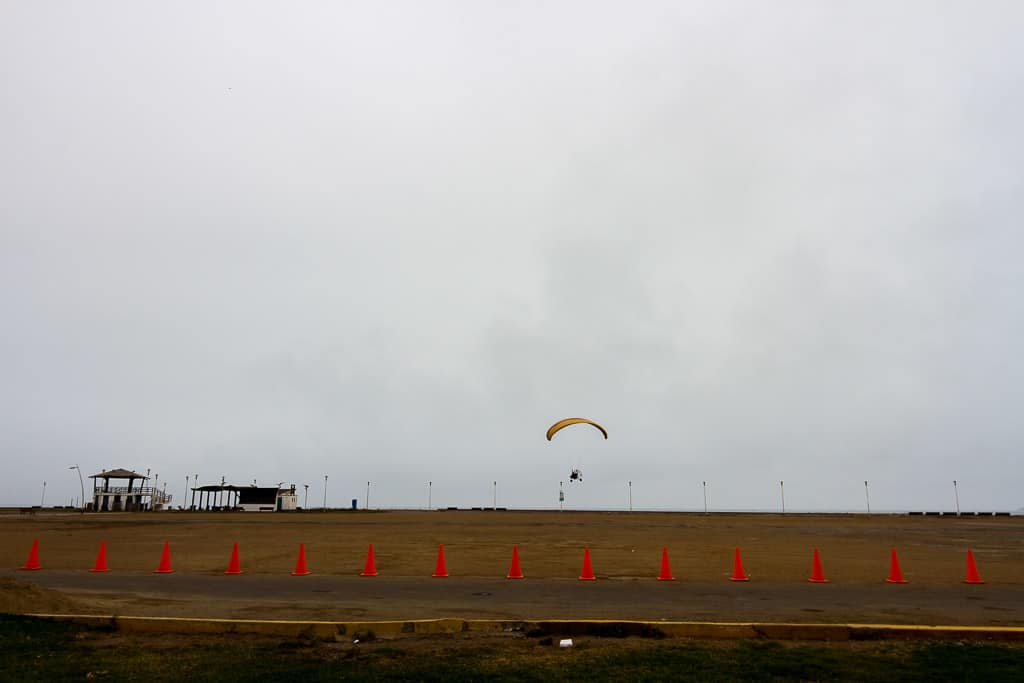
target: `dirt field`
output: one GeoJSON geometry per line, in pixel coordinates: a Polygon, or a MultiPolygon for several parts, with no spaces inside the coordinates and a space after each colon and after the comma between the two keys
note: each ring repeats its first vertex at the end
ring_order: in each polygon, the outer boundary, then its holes
{"type": "Polygon", "coordinates": [[[132,615],[326,619],[401,619],[447,617],[636,619],[1024,625],[1024,518],[811,515],[474,511],[397,511],[275,514],[232,513],[44,514],[0,514],[0,610],[18,612],[72,612],[132,615]],[[890,548],[896,548],[908,585],[886,585],[890,548]],[[973,549],[985,586],[963,585],[967,548],[973,549]],[[740,546],[750,583],[730,583],[734,547],[740,546]],[[828,584],[809,584],[812,549],[819,548],[828,584]],[[518,545],[525,581],[506,581],[513,543],[518,545]],[[656,582],[662,546],[667,548],[676,582],[656,582]],[[590,547],[597,582],[578,582],[585,545],[590,547]],[[109,574],[90,574],[101,540],[107,540],[109,574]],[[311,577],[292,577],[300,541],[305,544],[311,577]],[[41,571],[21,571],[34,537],[39,540],[41,571]],[[170,542],[174,575],[155,574],[165,539],[170,542]],[[234,541],[239,543],[243,576],[224,576],[234,541]],[[359,577],[370,542],[374,545],[379,577],[359,577]],[[449,579],[431,579],[440,543],[444,544],[449,579]]]}

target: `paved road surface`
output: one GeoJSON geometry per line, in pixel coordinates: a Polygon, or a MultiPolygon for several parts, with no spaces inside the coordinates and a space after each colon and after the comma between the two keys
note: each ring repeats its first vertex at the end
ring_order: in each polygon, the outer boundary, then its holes
{"type": "Polygon", "coordinates": [[[29,573],[6,570],[0,574],[65,593],[93,613],[129,615],[266,619],[367,620],[421,619],[447,617],[521,619],[603,618],[681,621],[767,621],[823,623],[868,623],[1024,626],[1024,587],[1017,585],[967,585],[955,583],[945,586],[784,583],[729,583],[659,582],[652,579],[602,580],[587,583],[569,579],[524,579],[389,577],[218,575],[127,573],[93,574],[81,571],[58,570],[29,573]]]}

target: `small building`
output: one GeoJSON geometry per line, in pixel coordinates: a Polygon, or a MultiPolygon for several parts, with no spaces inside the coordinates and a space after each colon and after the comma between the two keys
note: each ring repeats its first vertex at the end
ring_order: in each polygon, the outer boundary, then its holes
{"type": "Polygon", "coordinates": [[[129,470],[117,468],[89,476],[95,483],[90,507],[91,511],[107,512],[153,510],[161,509],[170,503],[172,496],[146,484],[150,477],[129,470]],[[127,485],[118,485],[119,481],[127,480],[127,485]],[[110,485],[113,479],[115,485],[110,485]]]}
{"type": "Polygon", "coordinates": [[[297,496],[294,483],[290,488],[272,487],[259,487],[253,486],[238,488],[238,508],[245,511],[295,511],[297,506],[297,496]]]}
{"type": "Polygon", "coordinates": [[[274,487],[242,486],[221,484],[193,488],[192,509],[207,510],[272,511],[294,511],[297,507],[296,485],[292,484],[289,488],[283,488],[279,485],[274,487]],[[197,492],[199,499],[198,507],[195,502],[197,492]]]}

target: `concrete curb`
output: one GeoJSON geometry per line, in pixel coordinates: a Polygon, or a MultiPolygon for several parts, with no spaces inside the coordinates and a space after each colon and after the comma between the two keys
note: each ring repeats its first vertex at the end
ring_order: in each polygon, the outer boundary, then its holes
{"type": "Polygon", "coordinates": [[[438,619],[398,621],[358,622],[208,619],[85,615],[29,614],[25,616],[77,623],[93,628],[140,633],[210,634],[247,634],[323,640],[345,640],[368,637],[392,637],[465,633],[518,633],[534,636],[642,637],[653,638],[813,640],[832,641],[867,640],[979,640],[1024,641],[1024,627],[894,625],[890,624],[812,624],[745,622],[666,622],[611,620],[526,620],[438,619]]]}

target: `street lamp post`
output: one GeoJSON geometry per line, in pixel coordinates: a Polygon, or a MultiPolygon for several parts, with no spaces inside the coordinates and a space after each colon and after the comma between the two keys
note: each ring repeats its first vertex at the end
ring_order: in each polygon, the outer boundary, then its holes
{"type": "Polygon", "coordinates": [[[784,483],[781,479],[779,483],[780,485],[780,490],[782,509],[782,514],[785,514],[785,508],[784,487],[784,483]]]}
{"type": "Polygon", "coordinates": [[[496,509],[497,482],[493,480],[493,492],[492,509],[496,509]]]}
{"type": "Polygon", "coordinates": [[[563,481],[559,481],[559,507],[560,511],[563,511],[564,497],[563,481]]]}
{"type": "Polygon", "coordinates": [[[364,508],[368,510],[369,508],[369,504],[370,486],[371,482],[369,480],[367,483],[367,488],[365,502],[364,508]]]}
{"type": "Polygon", "coordinates": [[[84,482],[79,465],[76,464],[75,466],[69,467],[69,469],[73,469],[78,471],[78,475],[80,480],[81,498],[81,502],[82,512],[84,513],[85,509],[84,496],[84,482]]]}
{"type": "Polygon", "coordinates": [[[868,482],[866,479],[864,482],[866,500],[867,514],[871,514],[868,482]]]}
{"type": "Polygon", "coordinates": [[[182,499],[182,503],[179,507],[184,510],[184,505],[186,501],[187,503],[188,491],[189,487],[190,475],[186,475],[186,487],[182,499]]]}
{"type": "Polygon", "coordinates": [[[706,515],[708,514],[707,493],[707,481],[702,481],[703,488],[704,506],[704,514],[706,515]]]}
{"type": "Polygon", "coordinates": [[[956,515],[959,517],[961,513],[960,512],[959,500],[958,495],[957,480],[953,480],[953,485],[954,489],[956,510],[956,515]]]}
{"type": "Polygon", "coordinates": [[[327,491],[328,475],[324,475],[324,491],[323,508],[322,506],[323,511],[326,511],[327,491]]]}
{"type": "Polygon", "coordinates": [[[308,484],[304,484],[305,494],[304,504],[303,508],[304,510],[308,510],[308,490],[309,486],[308,484]]]}
{"type": "Polygon", "coordinates": [[[157,497],[159,489],[159,474],[155,472],[154,479],[154,484],[153,491],[151,497],[151,504],[150,509],[151,511],[155,510],[157,497]]]}
{"type": "Polygon", "coordinates": [[[44,505],[45,497],[46,484],[46,481],[44,480],[42,488],[42,491],[40,507],[41,509],[44,505]]]}
{"type": "Polygon", "coordinates": [[[632,512],[633,508],[632,497],[632,482],[628,481],[628,486],[629,511],[632,512]]]}
{"type": "Polygon", "coordinates": [[[428,505],[427,509],[430,510],[432,507],[432,481],[428,481],[428,505]]]}

